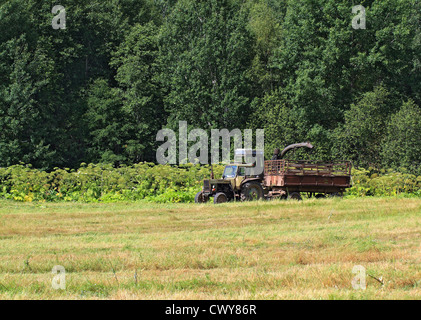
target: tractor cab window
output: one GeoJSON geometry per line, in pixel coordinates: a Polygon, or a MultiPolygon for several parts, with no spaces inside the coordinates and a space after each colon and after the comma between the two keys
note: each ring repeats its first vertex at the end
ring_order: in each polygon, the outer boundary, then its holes
{"type": "Polygon", "coordinates": [[[237,171],[237,166],[226,166],[224,172],[223,177],[226,178],[235,178],[237,171]]]}
{"type": "Polygon", "coordinates": [[[245,167],[240,167],[238,170],[238,176],[245,176],[245,167]]]}

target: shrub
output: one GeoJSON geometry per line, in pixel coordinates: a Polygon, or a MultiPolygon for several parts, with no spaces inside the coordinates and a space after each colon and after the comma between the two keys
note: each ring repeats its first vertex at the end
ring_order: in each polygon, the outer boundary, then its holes
{"type": "MultiPolygon", "coordinates": [[[[150,163],[141,163],[129,167],[125,166],[114,168],[110,165],[105,164],[82,164],[78,170],[61,169],[57,168],[53,171],[48,173],[37,169],[33,169],[29,166],[17,165],[6,168],[0,168],[0,196],[6,199],[12,199],[18,201],[66,201],[105,202],[143,200],[162,202],[190,202],[194,200],[194,196],[201,188],[203,179],[210,176],[210,166],[187,165],[177,167],[173,166],[157,165],[150,163]]],[[[222,176],[223,166],[219,165],[214,167],[215,176],[222,176]]]]}
{"type": "Polygon", "coordinates": [[[392,169],[378,171],[371,168],[369,169],[353,169],[352,182],[353,186],[347,190],[347,195],[364,196],[395,196],[401,194],[409,194],[417,196],[421,195],[421,176],[418,177],[414,175],[406,173],[403,167],[399,172],[392,169]]]}
{"type": "MultiPolygon", "coordinates": [[[[36,201],[45,202],[66,201],[99,202],[133,201],[142,200],[161,203],[170,202],[193,202],[195,194],[201,189],[203,179],[209,177],[211,172],[210,166],[188,165],[179,166],[157,165],[150,163],[142,163],[131,166],[123,166],[115,168],[107,164],[82,164],[78,170],[62,169],[56,168],[51,172],[47,172],[36,169],[32,169],[30,165],[17,165],[6,168],[0,168],[0,197],[17,201],[28,202],[36,201]]],[[[353,186],[347,190],[347,195],[354,196],[393,196],[401,194],[421,196],[421,178],[405,172],[403,168],[399,171],[388,169],[377,170],[372,168],[366,169],[353,169],[352,182],[353,186]]],[[[216,165],[214,169],[215,177],[222,177],[223,165],[216,165]]]]}

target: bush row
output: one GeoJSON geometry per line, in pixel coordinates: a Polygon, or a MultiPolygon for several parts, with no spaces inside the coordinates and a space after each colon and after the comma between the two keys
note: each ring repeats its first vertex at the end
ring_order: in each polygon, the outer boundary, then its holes
{"type": "MultiPolygon", "coordinates": [[[[107,202],[145,200],[156,202],[190,202],[194,200],[194,196],[201,187],[203,178],[210,176],[211,166],[202,166],[188,165],[176,167],[172,166],[156,165],[149,163],[143,163],[130,166],[122,166],[114,169],[111,165],[82,164],[78,170],[62,169],[56,168],[52,173],[30,168],[30,165],[17,165],[6,168],[0,168],[0,197],[13,200],[29,202],[34,201],[71,201],[94,202],[107,202]]],[[[222,176],[223,166],[214,166],[215,176],[222,176]]]]}
{"type": "Polygon", "coordinates": [[[352,187],[347,190],[347,195],[360,196],[394,196],[402,194],[417,196],[421,196],[421,176],[417,176],[406,172],[406,168],[402,168],[398,171],[391,169],[372,169],[374,168],[364,169],[359,168],[357,169],[353,169],[352,174],[352,187]]]}
{"type": "MultiPolygon", "coordinates": [[[[47,172],[36,169],[32,169],[30,165],[17,165],[6,168],[0,168],[0,198],[27,202],[38,201],[52,201],[110,202],[144,200],[154,202],[194,202],[194,196],[201,188],[203,179],[210,176],[211,172],[210,166],[189,165],[179,166],[173,166],[155,165],[151,163],[142,163],[131,166],[123,166],[115,169],[110,165],[82,164],[80,168],[75,170],[57,168],[51,172],[47,172]]],[[[356,196],[392,196],[403,194],[421,196],[421,178],[404,172],[398,172],[391,170],[377,170],[371,169],[353,169],[352,186],[345,195],[356,196]]],[[[223,166],[217,164],[214,168],[215,177],[222,177],[223,166]]]]}

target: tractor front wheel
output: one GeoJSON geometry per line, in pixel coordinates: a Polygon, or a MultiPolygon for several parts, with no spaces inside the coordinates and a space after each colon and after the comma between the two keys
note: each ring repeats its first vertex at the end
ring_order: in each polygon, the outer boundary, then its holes
{"type": "Polygon", "coordinates": [[[225,193],[217,193],[214,197],[214,204],[218,204],[227,202],[228,200],[228,199],[225,193]]]}
{"type": "Polygon", "coordinates": [[[204,203],[208,201],[210,199],[204,195],[203,192],[204,191],[201,191],[197,193],[194,200],[195,200],[195,203],[204,203]]]}

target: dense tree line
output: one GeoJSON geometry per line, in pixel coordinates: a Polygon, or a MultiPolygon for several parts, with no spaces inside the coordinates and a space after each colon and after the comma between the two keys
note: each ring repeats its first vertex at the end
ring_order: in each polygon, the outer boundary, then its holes
{"type": "Polygon", "coordinates": [[[310,157],[317,159],[349,159],[362,166],[376,165],[397,168],[404,167],[414,172],[421,172],[421,2],[417,0],[246,0],[61,0],[59,4],[66,8],[66,29],[54,30],[52,26],[54,0],[8,0],[0,3],[0,166],[7,166],[21,162],[30,163],[38,168],[77,167],[82,162],[126,164],[155,160],[156,134],[163,126],[176,129],[180,120],[187,121],[191,128],[265,129],[267,157],[274,148],[302,141],[311,141],[316,147],[310,157]],[[352,6],[362,4],[366,9],[366,29],[352,29],[352,6]]]}

